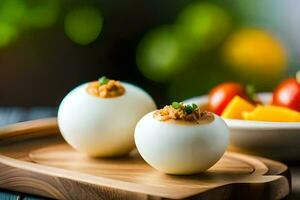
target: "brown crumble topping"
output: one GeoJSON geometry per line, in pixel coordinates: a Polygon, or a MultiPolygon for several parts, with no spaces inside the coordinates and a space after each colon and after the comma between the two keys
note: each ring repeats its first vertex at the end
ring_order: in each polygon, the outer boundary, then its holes
{"type": "Polygon", "coordinates": [[[179,108],[175,108],[171,105],[168,105],[161,109],[154,112],[154,118],[160,121],[175,120],[187,121],[188,122],[200,123],[204,121],[208,121],[209,122],[214,120],[214,116],[211,112],[205,111],[201,111],[198,107],[196,108],[189,114],[186,112],[185,111],[185,107],[188,105],[184,105],[182,104],[179,108]]]}
{"type": "Polygon", "coordinates": [[[86,90],[88,94],[98,97],[105,98],[117,97],[122,95],[125,93],[125,89],[122,85],[120,81],[113,80],[109,80],[106,84],[102,84],[98,81],[94,81],[88,84],[87,88],[86,90]]]}

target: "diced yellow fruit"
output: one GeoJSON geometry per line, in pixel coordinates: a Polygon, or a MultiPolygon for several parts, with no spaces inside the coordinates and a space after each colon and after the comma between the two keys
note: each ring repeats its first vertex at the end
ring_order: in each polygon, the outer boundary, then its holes
{"type": "Polygon", "coordinates": [[[243,112],[242,114],[244,119],[247,120],[265,121],[280,122],[300,122],[300,112],[299,112],[283,107],[268,105],[266,106],[257,106],[253,111],[249,112],[243,112]]]}
{"type": "Polygon", "coordinates": [[[222,115],[221,116],[225,118],[236,119],[243,119],[242,114],[242,112],[249,111],[251,111],[255,109],[255,106],[250,103],[244,99],[238,96],[235,96],[228,104],[222,113],[222,115]]]}

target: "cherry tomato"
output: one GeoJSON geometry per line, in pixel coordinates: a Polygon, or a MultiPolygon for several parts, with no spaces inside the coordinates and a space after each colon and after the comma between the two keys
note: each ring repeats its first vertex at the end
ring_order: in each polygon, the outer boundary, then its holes
{"type": "Polygon", "coordinates": [[[208,107],[210,111],[214,112],[216,114],[221,115],[223,111],[232,98],[237,95],[243,98],[248,99],[249,99],[246,90],[244,86],[239,83],[233,82],[226,82],[217,86],[210,91],[209,96],[209,103],[208,107]]]}
{"type": "Polygon", "coordinates": [[[273,93],[272,104],[276,105],[290,108],[300,112],[300,81],[299,83],[296,79],[290,78],[280,83],[275,89],[273,93]]]}

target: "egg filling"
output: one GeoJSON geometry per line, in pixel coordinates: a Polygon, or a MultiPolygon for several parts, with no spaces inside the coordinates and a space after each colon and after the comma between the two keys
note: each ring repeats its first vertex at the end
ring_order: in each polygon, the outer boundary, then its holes
{"type": "Polygon", "coordinates": [[[177,102],[173,102],[172,105],[168,105],[161,109],[154,112],[153,117],[158,120],[161,121],[174,120],[190,122],[199,124],[200,123],[208,123],[213,121],[214,119],[214,115],[210,112],[205,111],[201,111],[199,107],[198,106],[194,104],[190,105],[186,105],[181,102],[179,103],[177,102]]]}
{"type": "Polygon", "coordinates": [[[94,81],[88,84],[86,89],[87,93],[93,96],[99,97],[102,98],[109,98],[121,96],[125,93],[125,89],[122,85],[120,81],[112,80],[109,79],[105,77],[103,77],[98,80],[99,81],[94,81]]]}

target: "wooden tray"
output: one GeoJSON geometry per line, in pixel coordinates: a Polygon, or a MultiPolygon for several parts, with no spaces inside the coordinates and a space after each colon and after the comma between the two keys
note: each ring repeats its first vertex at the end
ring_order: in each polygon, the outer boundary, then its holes
{"type": "Polygon", "coordinates": [[[34,194],[52,198],[63,199],[162,199],[278,199],[288,196],[290,189],[290,176],[287,166],[276,161],[232,152],[227,152],[219,162],[205,173],[191,176],[178,176],[162,174],[152,168],[144,162],[137,152],[133,152],[126,157],[111,159],[101,159],[89,158],[71,149],[60,136],[55,118],[47,119],[15,124],[0,129],[0,187],[11,190],[34,194]]]}

